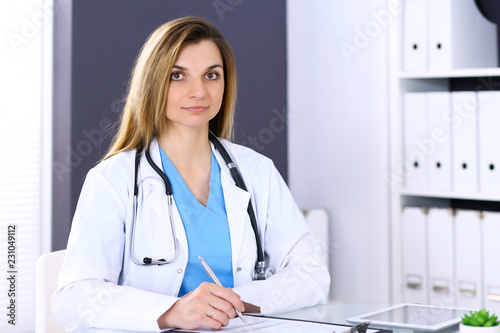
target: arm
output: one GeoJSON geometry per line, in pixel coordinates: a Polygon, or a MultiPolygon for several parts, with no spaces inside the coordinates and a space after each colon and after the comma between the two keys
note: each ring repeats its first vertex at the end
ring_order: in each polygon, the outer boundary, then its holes
{"type": "Polygon", "coordinates": [[[160,331],[156,319],[179,298],[149,292],[131,287],[118,285],[125,250],[125,223],[127,216],[128,191],[126,187],[116,188],[98,171],[94,169],[89,172],[85,181],[74,217],[65,260],[58,281],[59,286],[53,298],[53,311],[64,328],[68,331],[79,330],[92,327],[127,329],[139,331],[160,331]]]}

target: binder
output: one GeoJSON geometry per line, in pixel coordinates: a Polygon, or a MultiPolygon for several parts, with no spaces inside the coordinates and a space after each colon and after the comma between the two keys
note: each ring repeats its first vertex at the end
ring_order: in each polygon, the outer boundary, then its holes
{"type": "Polygon", "coordinates": [[[451,97],[449,92],[429,92],[427,95],[427,137],[429,141],[429,146],[433,148],[432,152],[427,163],[428,171],[428,188],[435,190],[451,190],[452,186],[451,149],[451,129],[449,120],[447,118],[451,113],[450,101],[451,97]]]}
{"type": "Polygon", "coordinates": [[[429,285],[429,298],[430,304],[436,304],[438,301],[440,306],[451,307],[455,306],[455,301],[453,285],[454,270],[453,261],[454,256],[453,241],[453,217],[451,209],[431,208],[427,216],[428,240],[429,285]]]}
{"type": "Polygon", "coordinates": [[[403,66],[405,71],[427,71],[427,12],[428,0],[404,0],[403,9],[404,21],[403,34],[403,66]]]}
{"type": "Polygon", "coordinates": [[[485,193],[500,193],[500,133],[499,129],[500,119],[500,91],[483,91],[477,93],[478,99],[478,111],[479,145],[479,191],[485,193]]]}
{"type": "Polygon", "coordinates": [[[500,313],[500,243],[498,238],[500,234],[500,213],[494,212],[485,212],[483,220],[483,248],[484,268],[483,272],[484,276],[484,307],[490,311],[499,315],[500,313]]]}
{"type": "Polygon", "coordinates": [[[496,25],[485,18],[478,8],[474,0],[432,0],[428,2],[429,11],[428,25],[428,66],[430,71],[464,68],[498,67],[497,42],[497,30],[496,25]]]}
{"type": "Polygon", "coordinates": [[[422,208],[410,207],[405,207],[402,216],[402,229],[403,271],[403,294],[404,302],[427,304],[427,270],[426,255],[427,251],[426,247],[426,216],[422,208]]]}
{"type": "Polygon", "coordinates": [[[481,234],[481,223],[478,211],[472,211],[460,210],[456,212],[455,221],[455,258],[456,272],[455,287],[457,291],[456,302],[456,306],[460,308],[481,309],[483,302],[482,271],[483,271],[482,263],[481,234]]]}
{"type": "Polygon", "coordinates": [[[427,187],[427,175],[426,164],[429,154],[425,144],[427,124],[426,123],[426,112],[427,106],[426,93],[406,93],[404,96],[403,126],[404,136],[404,151],[403,156],[404,164],[404,183],[406,188],[411,189],[422,189],[427,187]]]}
{"type": "Polygon", "coordinates": [[[478,153],[477,112],[477,101],[475,92],[452,92],[452,116],[450,120],[452,135],[452,154],[453,190],[460,192],[477,192],[478,188],[478,153]]]}

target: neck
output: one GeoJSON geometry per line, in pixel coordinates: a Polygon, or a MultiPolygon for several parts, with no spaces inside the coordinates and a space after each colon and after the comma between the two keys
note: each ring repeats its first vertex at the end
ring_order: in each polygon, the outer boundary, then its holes
{"type": "Polygon", "coordinates": [[[173,162],[182,165],[186,163],[192,164],[194,163],[206,161],[206,157],[211,155],[211,149],[208,137],[208,127],[194,129],[192,128],[181,129],[170,125],[163,134],[159,136],[158,140],[161,147],[173,162]]]}

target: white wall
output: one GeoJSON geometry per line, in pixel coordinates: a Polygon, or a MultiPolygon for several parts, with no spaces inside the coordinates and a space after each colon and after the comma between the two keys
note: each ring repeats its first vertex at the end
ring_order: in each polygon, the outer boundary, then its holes
{"type": "Polygon", "coordinates": [[[289,167],[289,181],[292,192],[301,208],[327,207],[330,219],[330,247],[332,282],[331,298],[336,301],[363,303],[390,302],[390,270],[389,193],[388,172],[389,166],[388,75],[388,24],[391,19],[384,0],[329,1],[325,0],[287,0],[288,53],[289,167]]]}

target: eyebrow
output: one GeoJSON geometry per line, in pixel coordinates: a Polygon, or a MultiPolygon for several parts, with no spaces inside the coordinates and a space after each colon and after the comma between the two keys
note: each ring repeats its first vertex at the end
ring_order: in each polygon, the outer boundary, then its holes
{"type": "MultiPolygon", "coordinates": [[[[187,68],[183,67],[184,66],[176,65],[174,63],[173,68],[176,69],[184,71],[187,71],[187,68]]],[[[223,66],[219,64],[215,64],[210,66],[206,69],[209,70],[219,67],[222,69],[223,69],[223,66]]]]}

